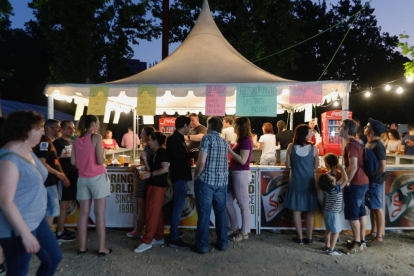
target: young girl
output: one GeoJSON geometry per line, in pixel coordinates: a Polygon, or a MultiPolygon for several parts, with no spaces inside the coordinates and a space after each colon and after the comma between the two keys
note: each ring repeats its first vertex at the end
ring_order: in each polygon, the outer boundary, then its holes
{"type": "Polygon", "coordinates": [[[342,190],[348,181],[348,178],[343,166],[339,166],[338,165],[338,157],[333,154],[328,154],[324,156],[325,165],[328,170],[326,174],[321,175],[318,184],[319,188],[324,191],[324,218],[326,230],[325,235],[325,245],[324,250],[326,250],[329,255],[343,255],[335,248],[341,229],[339,214],[342,210],[342,203],[343,201],[342,190]],[[340,170],[338,170],[338,166],[340,170]]]}

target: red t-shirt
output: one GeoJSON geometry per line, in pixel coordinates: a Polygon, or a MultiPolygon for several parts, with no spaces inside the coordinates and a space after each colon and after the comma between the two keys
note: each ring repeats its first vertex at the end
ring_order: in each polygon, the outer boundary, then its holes
{"type": "Polygon", "coordinates": [[[363,159],[364,148],[357,144],[355,144],[359,142],[355,139],[351,138],[349,142],[347,144],[344,151],[344,157],[343,155],[345,167],[348,168],[350,165],[350,158],[352,157],[356,157],[358,161],[357,170],[354,176],[351,180],[349,180],[352,185],[362,185],[369,184],[369,180],[363,169],[364,164],[363,159]],[[352,140],[353,142],[350,141],[352,140]]]}

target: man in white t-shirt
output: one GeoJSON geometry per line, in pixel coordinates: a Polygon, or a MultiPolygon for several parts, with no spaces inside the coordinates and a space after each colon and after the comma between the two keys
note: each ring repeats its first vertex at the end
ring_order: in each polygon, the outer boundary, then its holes
{"type": "Polygon", "coordinates": [[[234,131],[233,122],[233,118],[229,117],[224,117],[223,120],[223,129],[221,135],[221,137],[225,139],[227,143],[232,144],[236,144],[236,135],[234,131]]]}
{"type": "Polygon", "coordinates": [[[259,149],[262,150],[262,154],[260,160],[260,165],[275,165],[276,163],[276,136],[274,135],[273,128],[272,124],[268,123],[263,124],[262,131],[263,129],[263,135],[260,137],[259,142],[259,149]]]}

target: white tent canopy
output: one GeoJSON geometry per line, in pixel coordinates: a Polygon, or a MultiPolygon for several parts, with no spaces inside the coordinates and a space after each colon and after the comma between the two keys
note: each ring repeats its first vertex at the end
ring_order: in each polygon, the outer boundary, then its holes
{"type": "MultiPolygon", "coordinates": [[[[247,60],[230,45],[218,29],[211,14],[207,0],[205,0],[200,14],[194,27],[186,39],[178,49],[163,61],[152,67],[140,73],[127,78],[99,85],[109,86],[109,99],[107,107],[110,110],[120,110],[127,111],[136,107],[137,102],[136,98],[139,85],[157,85],[157,114],[173,114],[177,111],[180,115],[189,112],[204,113],[205,103],[206,85],[222,84],[227,86],[226,109],[226,114],[236,114],[236,86],[241,85],[268,85],[277,86],[277,92],[278,114],[285,111],[304,110],[305,104],[290,104],[288,85],[322,83],[324,101],[329,102],[350,92],[350,81],[297,82],[281,78],[265,71],[247,60]]],[[[82,106],[88,105],[88,100],[91,84],[54,84],[46,86],[44,93],[58,100],[74,101],[82,106]]]]}

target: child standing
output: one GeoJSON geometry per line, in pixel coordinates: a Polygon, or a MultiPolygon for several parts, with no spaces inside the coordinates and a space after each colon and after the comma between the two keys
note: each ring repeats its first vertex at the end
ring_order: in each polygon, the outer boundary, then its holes
{"type": "Polygon", "coordinates": [[[319,188],[324,191],[325,196],[324,201],[324,218],[326,230],[325,237],[325,245],[324,249],[328,252],[329,255],[343,255],[335,248],[341,229],[339,214],[342,210],[342,204],[343,200],[342,191],[348,180],[348,178],[343,166],[338,166],[338,159],[336,155],[331,154],[327,154],[324,158],[326,168],[328,169],[328,173],[321,175],[318,184],[319,188]]]}

